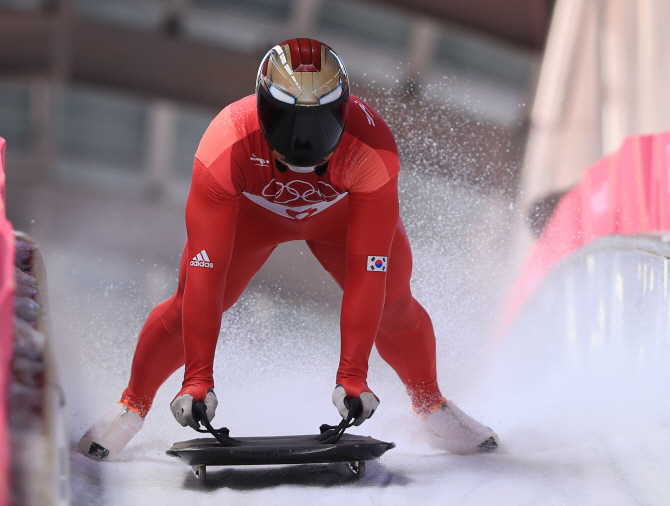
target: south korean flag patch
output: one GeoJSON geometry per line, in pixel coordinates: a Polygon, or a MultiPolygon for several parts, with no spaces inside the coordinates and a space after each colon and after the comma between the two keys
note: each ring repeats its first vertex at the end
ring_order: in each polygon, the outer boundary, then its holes
{"type": "Polygon", "coordinates": [[[385,272],[387,269],[387,264],[388,258],[380,256],[368,256],[367,267],[367,271],[376,271],[385,272]]]}

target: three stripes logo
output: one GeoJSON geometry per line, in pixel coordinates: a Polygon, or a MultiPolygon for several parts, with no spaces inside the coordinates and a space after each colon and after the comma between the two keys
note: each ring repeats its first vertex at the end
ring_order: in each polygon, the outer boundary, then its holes
{"type": "Polygon", "coordinates": [[[194,257],[190,263],[191,266],[197,267],[201,267],[214,268],[213,264],[210,260],[205,250],[204,249],[194,257]]]}

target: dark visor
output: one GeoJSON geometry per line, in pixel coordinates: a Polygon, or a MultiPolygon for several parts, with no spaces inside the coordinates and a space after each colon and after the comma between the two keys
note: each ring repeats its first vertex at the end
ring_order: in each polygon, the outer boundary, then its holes
{"type": "Polygon", "coordinates": [[[295,166],[306,167],[321,165],[331,155],[341,140],[349,110],[349,96],[348,89],[336,100],[329,104],[314,106],[304,106],[284,103],[271,96],[263,86],[259,86],[257,97],[259,121],[267,142],[273,150],[285,157],[284,162],[295,166]]]}

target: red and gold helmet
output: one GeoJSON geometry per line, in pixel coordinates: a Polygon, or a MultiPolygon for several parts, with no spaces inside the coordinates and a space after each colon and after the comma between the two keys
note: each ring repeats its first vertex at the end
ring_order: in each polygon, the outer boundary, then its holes
{"type": "Polygon", "coordinates": [[[268,52],[262,61],[257,75],[256,92],[259,122],[263,133],[276,158],[288,164],[300,167],[309,167],[321,165],[330,157],[342,138],[349,110],[349,84],[346,70],[339,57],[330,47],[316,40],[300,38],[288,40],[277,45],[268,52]]]}

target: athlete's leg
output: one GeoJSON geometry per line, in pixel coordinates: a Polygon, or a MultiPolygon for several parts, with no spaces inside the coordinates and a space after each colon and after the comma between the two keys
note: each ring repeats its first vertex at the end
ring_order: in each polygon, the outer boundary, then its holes
{"type": "Polygon", "coordinates": [[[116,458],[127,444],[142,427],[144,418],[150,408],[157,389],[183,362],[183,341],[181,337],[181,301],[185,278],[185,253],[181,262],[178,288],[174,295],[154,308],[151,312],[140,333],[133,360],[129,385],[124,391],[120,402],[114,405],[95,423],[87,430],[78,443],[79,449],[86,455],[94,459],[102,460],[116,458]]]}
{"type": "MultiPolygon", "coordinates": [[[[129,383],[122,396],[122,402],[138,412],[142,417],[146,416],[158,389],[172,373],[184,364],[184,353],[182,327],[182,304],[188,258],[185,249],[181,261],[178,288],[172,297],[157,305],[151,312],[140,333],[133,361],[129,383]]],[[[225,312],[236,302],[252,277],[261,267],[279,242],[283,242],[291,232],[284,227],[286,219],[272,215],[244,199],[240,206],[234,246],[228,271],[223,306],[225,312]]]]}
{"type": "Polygon", "coordinates": [[[178,288],[170,298],[157,305],[150,313],[139,335],[133,359],[129,383],[120,400],[130,408],[136,410],[144,418],[148,412],[158,389],[173,372],[184,364],[184,350],[182,332],[182,303],[188,257],[185,246],[180,265],[178,288]]]}
{"type": "MultiPolygon", "coordinates": [[[[431,321],[425,310],[412,296],[409,283],[412,265],[411,252],[403,225],[400,221],[393,241],[389,261],[385,305],[379,330],[375,343],[381,356],[396,372],[405,385],[416,410],[422,413],[439,404],[443,398],[437,385],[436,372],[435,337],[431,321]]],[[[344,282],[345,258],[345,247],[343,243],[319,241],[307,241],[308,246],[322,265],[343,288],[344,282]]]]}
{"type": "Polygon", "coordinates": [[[436,363],[436,351],[435,336],[431,320],[426,311],[412,295],[410,287],[410,281],[412,269],[412,255],[408,239],[403,225],[400,221],[393,240],[389,259],[385,305],[379,330],[375,343],[382,358],[391,365],[405,385],[415,410],[421,415],[439,404],[444,399],[437,384],[436,363]]]}

